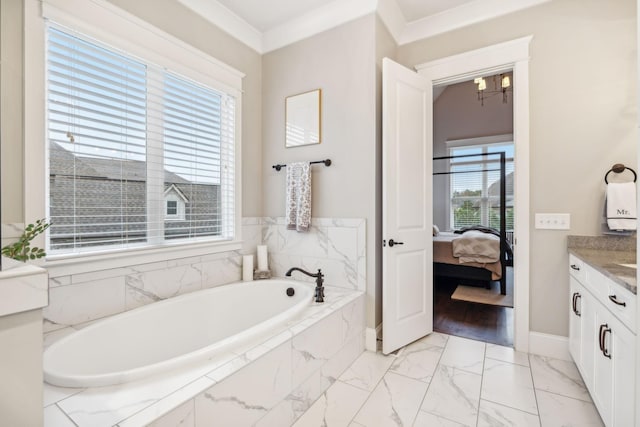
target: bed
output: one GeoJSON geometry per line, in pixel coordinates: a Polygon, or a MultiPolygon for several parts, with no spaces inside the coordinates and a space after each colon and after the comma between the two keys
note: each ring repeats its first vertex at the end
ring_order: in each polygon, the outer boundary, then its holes
{"type": "MultiPolygon", "coordinates": [[[[435,276],[451,277],[465,280],[482,281],[489,287],[491,281],[500,281],[500,288],[502,295],[506,294],[506,267],[512,264],[513,256],[508,242],[501,243],[500,237],[487,233],[468,231],[464,233],[442,232],[433,237],[433,252],[434,272],[435,276]],[[486,236],[477,238],[478,246],[482,246],[484,240],[492,240],[493,251],[497,251],[497,258],[493,256],[485,259],[481,254],[477,258],[467,251],[460,256],[460,250],[455,250],[454,245],[459,249],[462,240],[471,241],[481,234],[486,234],[486,236]]],[[[473,248],[467,244],[467,248],[473,248]]],[[[483,249],[479,251],[486,253],[483,249]]]]}
{"type": "MultiPolygon", "coordinates": [[[[499,230],[479,225],[451,233],[434,233],[433,248],[434,276],[450,277],[470,281],[483,281],[489,289],[491,281],[500,280],[500,293],[506,296],[506,266],[513,266],[513,254],[510,244],[507,239],[506,224],[506,161],[504,152],[495,152],[491,153],[469,154],[441,157],[434,157],[434,160],[447,160],[447,170],[443,172],[434,172],[433,175],[449,175],[458,173],[489,172],[494,171],[499,172],[499,178],[497,182],[499,189],[499,230]],[[474,259],[474,254],[464,254],[472,256],[457,256],[453,247],[461,236],[471,231],[477,233],[481,240],[492,240],[492,244],[495,251],[491,260],[484,259],[480,256],[479,261],[474,259]],[[499,156],[500,169],[489,169],[471,170],[463,168],[457,171],[450,167],[452,159],[469,158],[473,164],[473,158],[484,157],[489,156],[499,156]]],[[[474,244],[470,243],[469,247],[473,248],[474,244]]]]}

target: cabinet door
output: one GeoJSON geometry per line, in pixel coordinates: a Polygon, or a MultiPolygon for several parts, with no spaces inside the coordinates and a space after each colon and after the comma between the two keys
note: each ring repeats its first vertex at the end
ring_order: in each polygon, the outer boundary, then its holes
{"type": "Polygon", "coordinates": [[[582,337],[581,320],[581,304],[582,296],[584,293],[583,288],[573,276],[570,276],[570,298],[569,302],[570,306],[569,345],[570,352],[577,366],[581,368],[582,364],[581,355],[581,343],[582,337]]]}
{"type": "Polygon", "coordinates": [[[601,416],[607,426],[624,427],[634,425],[635,371],[635,337],[632,332],[601,305],[596,313],[596,317],[602,350],[599,345],[594,361],[594,385],[592,393],[594,402],[598,408],[601,416]]]}
{"type": "Polygon", "coordinates": [[[636,336],[619,321],[613,320],[611,327],[611,336],[607,338],[611,346],[611,354],[613,362],[613,409],[612,413],[613,421],[612,425],[617,427],[630,426],[634,425],[635,401],[635,376],[636,336]]]}
{"type": "Polygon", "coordinates": [[[586,386],[590,391],[593,386],[594,368],[594,358],[597,354],[598,350],[598,331],[596,323],[596,308],[598,304],[587,290],[582,288],[581,296],[579,304],[580,306],[581,331],[580,352],[581,363],[577,364],[586,386]]]}
{"type": "Polygon", "coordinates": [[[613,334],[615,329],[612,324],[613,316],[605,310],[603,306],[598,306],[595,312],[596,326],[596,334],[598,338],[595,344],[595,348],[593,386],[591,393],[594,402],[606,426],[613,427],[613,395],[614,371],[613,348],[613,334]]]}

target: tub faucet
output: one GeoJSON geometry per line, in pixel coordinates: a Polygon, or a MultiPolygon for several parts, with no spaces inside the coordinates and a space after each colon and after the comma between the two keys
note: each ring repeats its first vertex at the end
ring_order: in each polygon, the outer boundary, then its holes
{"type": "Polygon", "coordinates": [[[286,272],[285,276],[290,277],[293,271],[298,271],[310,277],[316,278],[315,298],[315,302],[319,302],[320,303],[324,302],[324,291],[323,282],[324,275],[319,268],[316,274],[310,273],[302,269],[297,267],[293,267],[286,272]]]}

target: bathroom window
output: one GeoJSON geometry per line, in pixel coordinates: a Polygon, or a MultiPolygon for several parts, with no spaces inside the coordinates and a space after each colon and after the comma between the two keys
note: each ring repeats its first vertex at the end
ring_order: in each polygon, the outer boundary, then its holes
{"type": "Polygon", "coordinates": [[[49,157],[49,217],[52,224],[49,235],[49,253],[58,254],[157,245],[170,241],[229,241],[234,239],[235,221],[235,132],[236,98],[231,95],[82,36],[50,24],[47,37],[47,125],[49,157]]]}

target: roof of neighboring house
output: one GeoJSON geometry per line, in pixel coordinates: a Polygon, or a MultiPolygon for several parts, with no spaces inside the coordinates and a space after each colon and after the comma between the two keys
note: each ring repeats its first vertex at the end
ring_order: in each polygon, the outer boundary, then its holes
{"type": "MultiPolygon", "coordinates": [[[[119,160],[80,156],[74,154],[60,145],[54,142],[50,142],[50,175],[71,175],[112,180],[146,181],[146,163],[141,161],[131,160],[119,160]]],[[[190,183],[190,181],[172,172],[165,170],[165,182],[169,183],[186,184],[190,183]]]]}
{"type": "Polygon", "coordinates": [[[186,204],[189,201],[187,197],[182,190],[172,183],[172,184],[165,189],[164,194],[165,198],[170,192],[175,192],[186,204]]]}
{"type": "MultiPolygon", "coordinates": [[[[514,193],[514,178],[513,171],[505,175],[505,183],[507,198],[512,198],[508,196],[515,194],[514,193]]],[[[489,196],[499,196],[500,188],[500,179],[499,179],[489,186],[488,191],[489,196]]]]}

